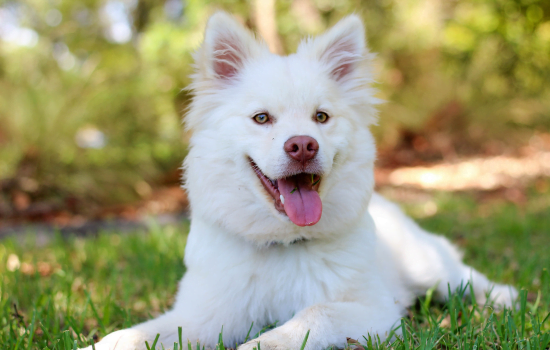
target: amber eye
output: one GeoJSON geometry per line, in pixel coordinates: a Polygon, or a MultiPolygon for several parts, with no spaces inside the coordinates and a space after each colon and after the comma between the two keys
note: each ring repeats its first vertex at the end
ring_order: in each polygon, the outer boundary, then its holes
{"type": "Polygon", "coordinates": [[[317,122],[321,123],[325,123],[328,119],[328,115],[324,112],[317,112],[315,118],[317,122]]]}
{"type": "Polygon", "coordinates": [[[256,122],[260,124],[264,124],[269,121],[269,116],[265,113],[262,113],[255,115],[253,118],[256,122]]]}

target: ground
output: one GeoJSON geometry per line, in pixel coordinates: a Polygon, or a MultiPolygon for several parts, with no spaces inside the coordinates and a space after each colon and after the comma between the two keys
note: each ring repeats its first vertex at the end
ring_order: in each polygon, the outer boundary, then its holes
{"type": "MultiPolygon", "coordinates": [[[[125,233],[105,232],[89,237],[37,237],[31,232],[25,236],[12,237],[0,241],[0,343],[4,349],[72,349],[102,337],[112,331],[158,315],[171,306],[176,288],[176,283],[185,271],[182,260],[189,224],[185,221],[178,225],[160,227],[152,223],[146,232],[125,233]]],[[[441,349],[548,349],[550,342],[550,255],[547,250],[550,245],[550,197],[545,184],[524,190],[528,200],[515,204],[498,195],[494,196],[477,192],[457,193],[412,191],[395,188],[381,188],[383,193],[403,204],[404,208],[426,228],[447,236],[465,252],[465,260],[495,281],[512,284],[522,290],[518,311],[495,311],[472,300],[455,297],[445,304],[434,303],[430,295],[419,300],[402,322],[406,336],[394,338],[393,343],[377,344],[376,338],[349,339],[349,347],[356,348],[358,342],[366,348],[422,349],[435,347],[441,349]]]]}

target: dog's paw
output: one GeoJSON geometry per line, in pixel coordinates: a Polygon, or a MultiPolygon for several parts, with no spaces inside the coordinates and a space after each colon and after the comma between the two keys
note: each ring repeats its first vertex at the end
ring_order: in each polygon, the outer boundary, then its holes
{"type": "MultiPolygon", "coordinates": [[[[510,285],[496,284],[492,286],[490,291],[486,291],[489,293],[489,299],[490,303],[497,307],[502,308],[517,308],[517,299],[519,294],[516,288],[510,285]]],[[[485,302],[486,298],[480,302],[485,302]]]]}
{"type": "MultiPolygon", "coordinates": [[[[100,342],[94,344],[95,350],[139,350],[146,349],[145,341],[147,340],[146,335],[142,332],[138,330],[134,329],[124,329],[112,333],[103,338],[100,342]]],[[[80,350],[92,350],[92,346],[88,347],[80,350]]]]}
{"type": "MultiPolygon", "coordinates": [[[[236,350],[253,350],[254,348],[264,350],[299,350],[301,347],[307,332],[300,329],[302,327],[290,327],[286,326],[282,326],[261,335],[257,338],[251,340],[239,346],[236,350]]],[[[322,338],[309,336],[305,346],[306,350],[313,349],[325,348],[325,343],[322,338]]]]}
{"type": "MultiPolygon", "coordinates": [[[[253,350],[254,348],[258,349],[260,347],[261,350],[294,350],[297,346],[291,337],[285,337],[278,333],[280,332],[275,332],[271,331],[263,334],[262,335],[239,346],[236,350],[253,350]],[[260,346],[257,346],[259,342],[260,346]]],[[[298,347],[296,350],[299,350],[299,345],[298,347]]]]}
{"type": "Polygon", "coordinates": [[[253,350],[255,347],[257,350],[257,341],[253,340],[252,341],[248,341],[247,343],[242,344],[239,346],[238,346],[237,350],[253,350]]]}
{"type": "Polygon", "coordinates": [[[236,349],[239,350],[251,350],[258,349],[258,342],[260,345],[260,349],[263,350],[288,350],[292,349],[288,347],[284,347],[282,344],[270,343],[266,341],[263,341],[255,339],[253,340],[248,342],[241,345],[236,349]]]}

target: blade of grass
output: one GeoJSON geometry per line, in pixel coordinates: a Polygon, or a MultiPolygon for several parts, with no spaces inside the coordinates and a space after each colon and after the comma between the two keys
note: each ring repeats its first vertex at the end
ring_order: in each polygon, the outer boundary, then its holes
{"type": "Polygon", "coordinates": [[[31,328],[29,334],[29,340],[27,345],[27,349],[31,349],[32,345],[32,342],[34,334],[35,329],[36,315],[36,310],[34,310],[32,319],[31,324],[31,328]]]}
{"type": "Polygon", "coordinates": [[[102,320],[99,315],[92,301],[92,299],[88,291],[86,290],[85,292],[88,297],[89,301],[89,304],[96,319],[101,329],[104,334],[107,333],[104,325],[102,320]]]}
{"type": "Polygon", "coordinates": [[[67,330],[63,332],[64,340],[64,347],[66,350],[70,350],[71,348],[72,341],[70,339],[69,331],[67,330]]]}
{"type": "Polygon", "coordinates": [[[42,323],[43,322],[39,322],[40,327],[43,332],[43,333],[47,339],[47,342],[53,343],[54,340],[53,339],[50,332],[49,331],[42,323]]]}
{"type": "Polygon", "coordinates": [[[152,350],[155,350],[156,349],[156,345],[160,336],[160,335],[158,332],[155,338],[151,347],[152,350]]]}
{"type": "Polygon", "coordinates": [[[249,339],[250,333],[253,327],[254,323],[255,322],[252,322],[250,327],[245,338],[244,343],[246,343],[249,339]]]}
{"type": "Polygon", "coordinates": [[[520,292],[520,307],[521,327],[521,337],[524,338],[525,336],[525,320],[527,304],[527,290],[523,289],[520,292]]]}
{"type": "Polygon", "coordinates": [[[223,325],[219,334],[217,348],[220,350],[224,350],[225,348],[223,341],[223,325]]]}
{"type": "Polygon", "coordinates": [[[403,338],[403,342],[405,350],[409,350],[409,348],[406,325],[405,322],[404,318],[402,318],[401,321],[401,325],[403,338]]]}
{"type": "MultiPolygon", "coordinates": [[[[310,331],[309,328],[302,343],[300,350],[304,350],[309,336],[310,331]]],[[[258,345],[259,347],[259,342],[258,345]]]]}
{"type": "Polygon", "coordinates": [[[111,304],[112,290],[110,290],[105,301],[102,303],[104,303],[103,314],[103,320],[102,318],[103,323],[108,325],[110,321],[111,309],[111,304]]]}

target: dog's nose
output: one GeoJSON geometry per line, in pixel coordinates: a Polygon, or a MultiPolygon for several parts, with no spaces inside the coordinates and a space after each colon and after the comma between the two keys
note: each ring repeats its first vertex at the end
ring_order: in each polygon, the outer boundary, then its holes
{"type": "Polygon", "coordinates": [[[317,141],[313,138],[309,136],[296,136],[292,137],[286,141],[284,145],[284,149],[290,157],[294,159],[303,163],[314,158],[316,154],[319,149],[319,145],[317,141]]]}

